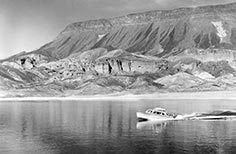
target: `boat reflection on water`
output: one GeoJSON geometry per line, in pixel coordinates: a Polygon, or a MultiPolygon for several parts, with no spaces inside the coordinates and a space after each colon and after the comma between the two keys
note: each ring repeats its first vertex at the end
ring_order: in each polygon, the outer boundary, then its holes
{"type": "Polygon", "coordinates": [[[166,126],[168,125],[168,122],[164,121],[138,121],[136,125],[136,128],[140,130],[152,130],[156,133],[161,133],[165,128],[166,130],[166,126]]]}

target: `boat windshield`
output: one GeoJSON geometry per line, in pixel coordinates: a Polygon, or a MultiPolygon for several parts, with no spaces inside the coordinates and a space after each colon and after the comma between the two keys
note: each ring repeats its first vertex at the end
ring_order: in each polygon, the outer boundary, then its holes
{"type": "Polygon", "coordinates": [[[146,109],[146,113],[152,113],[152,109],[148,109],[147,111],[146,109]]]}

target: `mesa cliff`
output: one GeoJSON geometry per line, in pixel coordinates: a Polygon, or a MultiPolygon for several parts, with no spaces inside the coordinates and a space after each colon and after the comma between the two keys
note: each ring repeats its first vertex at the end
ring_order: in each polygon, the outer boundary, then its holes
{"type": "Polygon", "coordinates": [[[3,92],[1,97],[53,96],[72,96],[94,94],[125,93],[140,94],[144,93],[167,92],[187,92],[229,90],[235,90],[236,86],[236,65],[235,61],[236,57],[236,2],[231,4],[199,7],[195,8],[183,8],[171,10],[161,10],[132,14],[115,18],[84,21],[70,24],[52,41],[46,44],[34,51],[20,53],[0,62],[0,88],[3,92]]]}

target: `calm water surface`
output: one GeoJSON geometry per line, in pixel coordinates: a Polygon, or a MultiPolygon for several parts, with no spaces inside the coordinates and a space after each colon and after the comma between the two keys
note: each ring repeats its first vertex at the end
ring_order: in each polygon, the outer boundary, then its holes
{"type": "Polygon", "coordinates": [[[148,108],[159,107],[167,108],[167,111],[180,113],[205,112],[221,109],[236,109],[236,100],[147,100],[141,101],[61,101],[39,102],[0,102],[0,154],[97,154],[138,154],[187,153],[211,154],[220,153],[236,153],[236,121],[183,121],[163,123],[159,124],[141,123],[137,123],[136,116],[136,111],[144,111],[148,108]]]}

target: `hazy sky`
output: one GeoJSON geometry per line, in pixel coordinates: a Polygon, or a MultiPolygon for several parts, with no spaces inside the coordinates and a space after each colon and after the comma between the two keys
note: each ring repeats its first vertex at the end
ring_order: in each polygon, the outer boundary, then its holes
{"type": "Polygon", "coordinates": [[[182,7],[203,5],[236,2],[236,0],[0,0],[0,59],[2,59],[22,51],[31,51],[36,49],[55,38],[69,23],[91,19],[113,17],[123,15],[130,13],[146,11],[151,10],[170,9],[182,7]]]}

